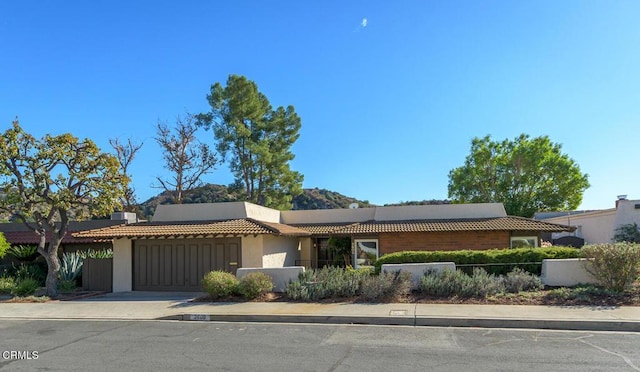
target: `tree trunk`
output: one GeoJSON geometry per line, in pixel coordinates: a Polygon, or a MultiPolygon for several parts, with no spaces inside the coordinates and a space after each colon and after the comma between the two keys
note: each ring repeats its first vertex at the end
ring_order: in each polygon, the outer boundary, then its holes
{"type": "Polygon", "coordinates": [[[46,295],[51,298],[57,297],[58,293],[57,284],[58,286],[58,276],[60,268],[60,263],[58,259],[57,253],[57,249],[52,251],[51,249],[47,249],[45,254],[43,255],[47,263],[48,271],[45,284],[46,286],[46,295]]]}

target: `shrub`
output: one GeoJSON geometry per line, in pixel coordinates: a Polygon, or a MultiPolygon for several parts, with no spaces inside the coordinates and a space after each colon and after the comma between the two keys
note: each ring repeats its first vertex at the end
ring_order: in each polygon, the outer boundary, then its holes
{"type": "Polygon", "coordinates": [[[6,252],[18,260],[24,262],[30,262],[36,259],[39,254],[37,251],[37,246],[33,245],[17,245],[9,248],[6,252]]]}
{"type": "Polygon", "coordinates": [[[428,271],[420,280],[419,288],[421,292],[427,295],[438,297],[449,297],[460,293],[464,284],[471,278],[463,272],[458,270],[445,269],[439,272],[437,271],[428,271]]]}
{"type": "Polygon", "coordinates": [[[358,295],[362,278],[370,276],[370,270],[362,270],[344,269],[336,267],[325,267],[318,270],[309,269],[299,274],[298,281],[290,282],[286,291],[287,296],[294,300],[313,301],[331,298],[337,298],[354,297],[358,295]]]}
{"type": "Polygon", "coordinates": [[[10,271],[13,276],[18,280],[30,278],[35,280],[39,283],[43,285],[45,281],[47,273],[46,263],[43,264],[39,263],[34,263],[26,264],[22,263],[17,267],[13,265],[10,271]]]}
{"type": "Polygon", "coordinates": [[[83,260],[80,254],[76,252],[63,254],[60,264],[59,276],[62,281],[70,280],[74,280],[80,275],[82,268],[83,264],[83,260]]]}
{"type": "Polygon", "coordinates": [[[524,291],[529,291],[542,289],[544,286],[539,276],[530,273],[523,270],[519,268],[515,268],[513,271],[509,272],[506,276],[502,276],[501,279],[504,286],[506,292],[512,293],[516,293],[524,291]]]}
{"type": "Polygon", "coordinates": [[[411,293],[412,278],[412,274],[407,272],[400,272],[383,272],[378,275],[370,275],[362,277],[360,292],[361,297],[366,300],[383,300],[381,299],[396,300],[411,293]]]}
{"type": "Polygon", "coordinates": [[[298,280],[299,281],[293,281],[288,284],[285,292],[288,298],[292,300],[298,301],[310,301],[311,297],[308,290],[308,286],[306,282],[302,282],[298,280]]]}
{"type": "Polygon", "coordinates": [[[559,303],[579,303],[592,304],[594,299],[601,300],[604,298],[614,299],[619,296],[619,293],[600,287],[589,284],[584,284],[571,288],[563,287],[551,289],[545,296],[545,301],[552,303],[558,302],[559,303]]]}
{"type": "Polygon", "coordinates": [[[616,232],[613,239],[617,242],[640,243],[640,228],[635,222],[631,224],[625,224],[621,225],[615,230],[616,232]]]}
{"type": "Polygon", "coordinates": [[[0,234],[0,258],[3,258],[10,247],[10,243],[7,242],[5,237],[3,233],[1,231],[0,234]]]}
{"type": "Polygon", "coordinates": [[[630,287],[637,278],[640,273],[640,245],[629,243],[616,243],[610,244],[587,245],[582,248],[582,252],[584,257],[589,259],[591,265],[585,265],[586,270],[599,280],[602,285],[607,289],[617,292],[621,292],[630,287]]]}
{"type": "Polygon", "coordinates": [[[32,278],[25,278],[17,281],[11,293],[15,296],[26,296],[33,295],[40,286],[38,281],[32,278]]]}
{"type": "Polygon", "coordinates": [[[475,268],[471,277],[460,270],[450,270],[446,269],[439,272],[427,272],[420,282],[420,290],[423,294],[439,297],[449,297],[453,296],[482,298],[504,291],[504,286],[500,279],[480,268],[475,268]]]}
{"type": "MultiPolygon", "coordinates": [[[[472,250],[446,251],[406,251],[393,253],[382,256],[375,262],[376,272],[380,272],[382,264],[386,264],[444,262],[453,262],[457,265],[493,264],[491,263],[504,264],[534,262],[540,262],[544,259],[576,258],[580,257],[580,250],[574,248],[558,247],[551,247],[549,248],[520,248],[514,249],[472,250]]],[[[505,274],[513,269],[514,265],[505,265],[485,268],[489,273],[496,274],[505,274]]],[[[541,265],[537,264],[535,265],[516,265],[529,272],[540,275],[541,265]]]]}
{"type": "Polygon", "coordinates": [[[501,280],[493,274],[488,273],[483,268],[474,268],[473,273],[469,281],[465,282],[460,294],[463,297],[473,297],[482,298],[502,292],[505,290],[501,280]]]}
{"type": "Polygon", "coordinates": [[[205,275],[202,282],[203,290],[209,294],[213,298],[222,298],[230,296],[237,293],[239,282],[237,278],[233,274],[223,271],[212,271],[205,275]]]}
{"type": "Polygon", "coordinates": [[[264,273],[260,272],[254,272],[248,274],[240,279],[238,287],[238,293],[246,298],[253,299],[265,294],[269,292],[273,289],[273,283],[272,278],[268,275],[264,273]]]}
{"type": "Polygon", "coordinates": [[[11,293],[16,283],[15,284],[15,279],[12,277],[0,277],[0,293],[11,293]]]}
{"type": "Polygon", "coordinates": [[[67,293],[74,292],[77,287],[75,280],[60,280],[58,283],[58,290],[62,293],[67,293]]]}

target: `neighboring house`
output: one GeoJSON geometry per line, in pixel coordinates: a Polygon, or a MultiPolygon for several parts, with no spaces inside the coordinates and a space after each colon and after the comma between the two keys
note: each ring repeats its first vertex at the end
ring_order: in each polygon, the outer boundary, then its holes
{"type": "MultiPolygon", "coordinates": [[[[60,255],[66,252],[72,252],[80,250],[95,249],[95,250],[108,249],[112,248],[112,239],[74,237],[72,233],[88,230],[101,228],[111,226],[119,226],[124,224],[136,222],[135,214],[118,212],[119,213],[113,213],[110,220],[70,221],[69,230],[62,240],[59,250],[60,255]]],[[[11,245],[38,245],[40,240],[39,236],[22,222],[16,222],[12,223],[0,223],[0,231],[11,245]]],[[[0,263],[11,263],[12,257],[8,253],[0,263]]],[[[49,232],[47,235],[47,243],[52,239],[49,232]]]]}
{"type": "Polygon", "coordinates": [[[506,248],[514,246],[539,246],[541,232],[571,231],[572,227],[506,215],[503,205],[498,203],[382,207],[351,209],[279,211],[245,202],[163,205],[158,206],[152,222],[113,226],[75,233],[75,238],[113,239],[113,291],[151,290],[200,291],[202,277],[210,270],[226,270],[234,273],[240,267],[261,267],[268,268],[301,265],[318,268],[324,264],[327,242],[331,236],[350,236],[352,241],[352,258],[354,266],[367,265],[382,254],[406,250],[438,250],[506,248]]]}
{"type": "Polygon", "coordinates": [[[570,236],[583,239],[585,244],[599,244],[612,242],[617,228],[623,225],[636,223],[640,226],[640,200],[628,200],[625,195],[620,195],[616,201],[614,208],[601,210],[589,211],[550,212],[538,213],[534,216],[534,219],[545,222],[567,225],[575,227],[574,232],[554,232],[549,236],[542,237],[555,242],[568,236],[570,236]]]}

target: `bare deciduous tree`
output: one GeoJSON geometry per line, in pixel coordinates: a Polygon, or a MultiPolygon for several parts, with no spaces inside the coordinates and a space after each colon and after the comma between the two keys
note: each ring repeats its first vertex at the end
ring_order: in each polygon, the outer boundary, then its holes
{"type": "Polygon", "coordinates": [[[175,127],[171,128],[165,123],[158,123],[156,141],[163,148],[164,167],[171,172],[171,176],[167,179],[156,177],[160,187],[172,195],[174,203],[181,204],[186,193],[202,184],[201,177],[213,170],[217,162],[215,155],[206,144],[199,142],[195,135],[197,128],[193,115],[187,113],[184,117],[177,117],[175,127]]]}
{"type": "Polygon", "coordinates": [[[137,213],[137,202],[135,194],[135,189],[132,185],[131,181],[132,177],[129,171],[129,167],[136,155],[143,145],[143,142],[137,143],[128,138],[126,143],[122,142],[117,138],[113,139],[109,139],[109,143],[116,153],[116,156],[120,164],[120,173],[125,176],[127,183],[125,187],[125,194],[122,200],[123,210],[127,212],[132,212],[137,213]]]}

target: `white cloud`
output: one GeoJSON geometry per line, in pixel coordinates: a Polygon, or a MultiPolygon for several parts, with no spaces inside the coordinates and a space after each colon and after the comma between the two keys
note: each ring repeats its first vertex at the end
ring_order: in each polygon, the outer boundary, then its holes
{"type": "Polygon", "coordinates": [[[368,22],[367,18],[363,18],[361,22],[361,27],[363,28],[367,27],[368,22]]]}

